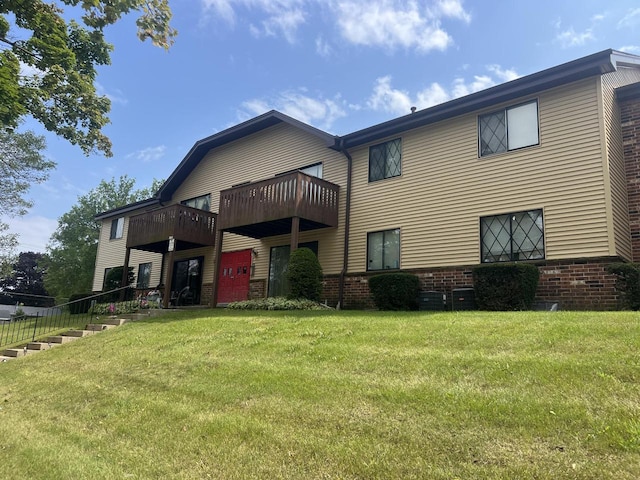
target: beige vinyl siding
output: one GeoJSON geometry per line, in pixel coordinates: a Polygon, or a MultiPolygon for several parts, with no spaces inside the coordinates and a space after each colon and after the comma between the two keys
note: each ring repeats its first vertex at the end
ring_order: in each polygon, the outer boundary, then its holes
{"type": "MultiPolygon", "coordinates": [[[[211,194],[211,211],[219,212],[219,192],[241,182],[262,180],[283,172],[323,162],[323,179],[340,185],[339,227],[301,233],[300,242],[319,240],[319,259],[326,274],[338,274],[342,267],[347,165],[346,157],[330,149],[317,137],[287,124],[281,123],[216,149],[208,153],[173,195],[174,202],[209,193],[211,194]]],[[[258,254],[254,257],[256,267],[253,279],[265,279],[268,275],[269,255],[271,246],[289,244],[290,235],[266,238],[261,241],[232,234],[224,233],[223,252],[254,248],[258,254]]],[[[213,262],[207,259],[205,267],[205,281],[210,282],[213,277],[213,262]]]]}
{"type": "MultiPolygon", "coordinates": [[[[126,240],[128,231],[129,217],[124,218],[123,238],[110,240],[111,223],[113,219],[119,217],[113,217],[102,221],[95,267],[93,283],[93,291],[102,291],[105,268],[110,268],[123,266],[126,252],[126,240]]],[[[142,263],[152,263],[150,282],[150,286],[155,286],[160,283],[162,255],[154,253],[137,250],[131,250],[129,265],[133,270],[137,283],[138,266],[142,263]]]]}
{"type": "Polygon", "coordinates": [[[606,255],[609,251],[598,105],[597,78],[592,78],[543,92],[536,97],[524,97],[508,103],[407,132],[402,137],[402,176],[368,184],[368,146],[353,150],[354,176],[352,197],[349,272],[357,272],[366,270],[366,244],[367,232],[401,227],[401,268],[414,268],[476,264],[480,262],[480,217],[542,208],[544,212],[546,259],[557,259],[606,255]],[[479,158],[477,118],[479,114],[528,101],[538,98],[540,145],[479,158]]]}
{"type": "Polygon", "coordinates": [[[601,82],[602,105],[604,120],[603,126],[605,138],[604,146],[610,182],[612,219],[612,233],[614,238],[612,255],[618,255],[631,261],[631,241],[628,212],[628,201],[620,116],[619,108],[615,98],[615,88],[640,81],[640,69],[636,68],[619,67],[617,71],[603,75],[601,82]]]}

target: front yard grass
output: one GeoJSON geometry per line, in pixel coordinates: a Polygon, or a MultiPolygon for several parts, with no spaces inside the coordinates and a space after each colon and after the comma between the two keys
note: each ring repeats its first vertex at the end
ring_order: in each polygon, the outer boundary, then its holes
{"type": "Polygon", "coordinates": [[[0,365],[0,478],[204,478],[227,479],[264,478],[407,479],[640,479],[640,322],[637,313],[545,312],[492,313],[268,312],[209,310],[176,313],[129,324],[64,346],[0,365]]]}

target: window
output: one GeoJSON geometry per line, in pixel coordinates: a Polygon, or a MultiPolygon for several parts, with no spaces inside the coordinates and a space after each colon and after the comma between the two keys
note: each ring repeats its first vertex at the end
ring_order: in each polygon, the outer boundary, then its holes
{"type": "Polygon", "coordinates": [[[151,273],[152,263],[143,263],[139,265],[138,269],[137,282],[137,288],[144,289],[149,287],[151,273]]]}
{"type": "Polygon", "coordinates": [[[110,234],[110,239],[119,239],[123,237],[124,217],[121,217],[116,219],[112,220],[110,234]]]}
{"type": "Polygon", "coordinates": [[[201,210],[210,211],[210,195],[209,194],[189,199],[181,202],[183,205],[201,210]]]}
{"type": "Polygon", "coordinates": [[[310,176],[316,177],[318,178],[322,178],[323,170],[323,166],[322,162],[317,164],[313,165],[300,169],[301,172],[310,176]]]}
{"type": "Polygon", "coordinates": [[[367,270],[400,269],[400,229],[394,229],[383,231],[369,233],[367,239],[367,270]]]}
{"type": "MultiPolygon", "coordinates": [[[[270,256],[268,294],[269,297],[280,296],[286,296],[289,291],[289,285],[286,273],[288,269],[290,254],[290,245],[282,245],[284,246],[271,247],[270,256]]],[[[312,241],[314,242],[300,243],[297,248],[308,248],[312,250],[317,257],[318,253],[318,241],[312,241]]]]}
{"type": "Polygon", "coordinates": [[[484,115],[479,116],[479,156],[485,156],[539,144],[538,117],[538,107],[537,100],[527,103],[484,115]]]}
{"type": "Polygon", "coordinates": [[[545,258],[544,245],[544,237],[543,218],[542,209],[480,218],[481,238],[481,258],[483,263],[494,262],[541,259],[545,258]]]}
{"type": "Polygon", "coordinates": [[[105,291],[106,289],[106,283],[107,277],[109,273],[112,269],[114,267],[108,267],[104,269],[103,284],[102,291],[105,291]]]}
{"type": "Polygon", "coordinates": [[[394,140],[370,147],[369,152],[369,182],[399,176],[401,175],[401,139],[394,140]]]}

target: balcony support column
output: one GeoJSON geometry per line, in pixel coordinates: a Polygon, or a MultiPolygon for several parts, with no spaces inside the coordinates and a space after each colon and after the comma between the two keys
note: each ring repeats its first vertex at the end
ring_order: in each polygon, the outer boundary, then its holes
{"type": "Polygon", "coordinates": [[[215,243],[214,264],[214,275],[213,282],[212,295],[210,305],[213,308],[217,307],[218,298],[218,294],[219,280],[221,272],[221,258],[222,254],[223,234],[223,230],[217,230],[216,233],[215,243]]]}
{"type": "MultiPolygon", "coordinates": [[[[130,258],[130,254],[131,248],[127,247],[126,250],[123,269],[120,287],[127,287],[128,275],[128,269],[130,258]]],[[[124,289],[120,291],[119,297],[120,301],[125,301],[125,291],[124,289]]]]}
{"type": "Polygon", "coordinates": [[[175,249],[169,252],[169,257],[165,285],[163,295],[163,308],[168,308],[170,303],[172,287],[172,278],[173,274],[175,253],[175,249]]]}
{"type": "Polygon", "coordinates": [[[290,248],[290,252],[295,251],[298,247],[299,240],[299,236],[300,218],[298,217],[292,217],[291,243],[290,248]]]}

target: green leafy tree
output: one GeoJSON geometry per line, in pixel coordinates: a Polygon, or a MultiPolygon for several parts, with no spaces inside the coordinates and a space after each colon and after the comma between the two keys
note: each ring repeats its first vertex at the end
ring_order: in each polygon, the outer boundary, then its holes
{"type": "Polygon", "coordinates": [[[29,305],[41,306],[48,303],[43,297],[48,295],[44,285],[44,281],[43,276],[45,272],[46,258],[46,254],[31,252],[21,252],[13,266],[10,274],[0,279],[0,291],[10,294],[14,300],[29,305]],[[23,296],[18,294],[28,294],[23,296]]]}
{"type": "Polygon", "coordinates": [[[110,64],[110,53],[113,47],[105,39],[103,31],[129,13],[138,12],[137,27],[139,40],[150,39],[154,45],[168,49],[177,33],[169,24],[172,14],[166,0],[9,0],[1,0],[0,5],[0,40],[6,47],[0,53],[0,129],[14,129],[25,115],[30,115],[43,124],[46,129],[77,145],[87,154],[96,150],[111,156],[111,142],[101,131],[109,121],[110,101],[96,92],[95,82],[98,66],[110,64]]]}
{"type": "MultiPolygon", "coordinates": [[[[44,138],[29,131],[22,133],[0,129],[0,178],[2,182],[0,189],[0,212],[8,217],[23,216],[32,205],[32,201],[26,197],[28,191],[32,184],[41,183],[47,179],[50,171],[56,164],[44,158],[43,152],[46,146],[44,138]]],[[[14,260],[13,252],[17,243],[17,235],[8,233],[8,224],[0,222],[0,273],[5,276],[11,268],[11,264],[14,260]]],[[[1,93],[0,98],[4,98],[1,93]]]]}
{"type": "Polygon", "coordinates": [[[53,296],[67,298],[74,293],[91,291],[101,223],[94,219],[100,213],[151,197],[159,189],[163,182],[155,179],[150,188],[135,190],[135,180],[125,175],[117,180],[101,181],[99,185],[85,195],[79,197],[77,203],[66,213],[60,217],[57,228],[50,240],[48,251],[50,259],[45,282],[46,288],[53,296]]]}

